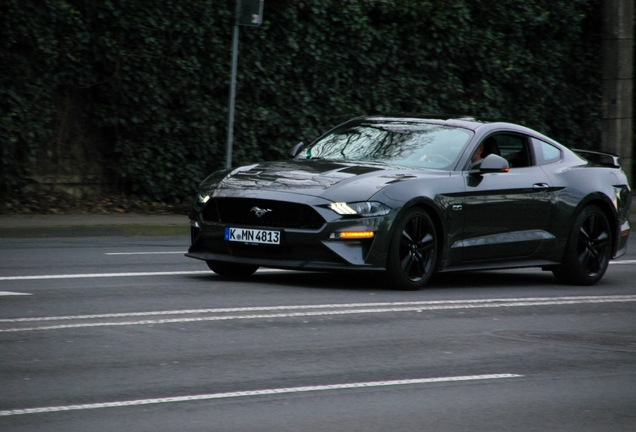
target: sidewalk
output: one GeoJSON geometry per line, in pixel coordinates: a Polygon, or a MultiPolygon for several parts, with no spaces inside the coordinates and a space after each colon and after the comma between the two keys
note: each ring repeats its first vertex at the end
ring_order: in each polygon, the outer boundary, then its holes
{"type": "Polygon", "coordinates": [[[80,215],[72,214],[70,215],[0,215],[0,238],[71,237],[94,236],[137,236],[160,235],[172,235],[189,236],[189,221],[187,215],[156,215],[130,214],[80,215]]]}

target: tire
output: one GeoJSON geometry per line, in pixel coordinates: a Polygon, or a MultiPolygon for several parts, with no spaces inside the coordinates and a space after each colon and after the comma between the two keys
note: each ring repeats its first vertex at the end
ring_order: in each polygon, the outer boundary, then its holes
{"type": "Polygon", "coordinates": [[[568,238],[561,266],[552,272],[560,282],[579,285],[593,285],[601,279],[606,271],[609,263],[611,251],[611,226],[606,216],[600,208],[594,205],[590,205],[582,210],[576,218],[568,238]]]}
{"type": "Polygon", "coordinates": [[[394,289],[405,290],[415,290],[422,289],[428,282],[435,270],[437,259],[437,235],[433,221],[424,210],[415,208],[407,211],[403,217],[398,220],[390,243],[385,276],[386,283],[394,289]]]}
{"type": "Polygon", "coordinates": [[[250,276],[258,270],[258,266],[253,265],[230,263],[215,261],[206,261],[209,268],[215,273],[221,276],[233,278],[245,278],[250,276]]]}

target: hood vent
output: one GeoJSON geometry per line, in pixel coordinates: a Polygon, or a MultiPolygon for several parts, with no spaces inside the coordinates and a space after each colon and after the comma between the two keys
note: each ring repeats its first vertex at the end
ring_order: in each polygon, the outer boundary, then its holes
{"type": "Polygon", "coordinates": [[[344,173],[356,175],[360,175],[368,173],[382,170],[381,168],[362,166],[354,166],[339,171],[340,173],[344,173]]]}

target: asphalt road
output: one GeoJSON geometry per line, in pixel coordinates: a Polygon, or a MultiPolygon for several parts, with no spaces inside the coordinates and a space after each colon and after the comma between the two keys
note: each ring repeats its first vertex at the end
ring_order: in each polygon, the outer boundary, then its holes
{"type": "Polygon", "coordinates": [[[204,263],[182,257],[188,245],[186,236],[0,238],[0,431],[16,431],[572,431],[636,431],[636,242],[632,236],[629,253],[611,266],[602,282],[592,288],[558,285],[551,274],[533,270],[462,273],[435,277],[426,291],[397,292],[384,289],[373,277],[356,275],[263,271],[244,281],[226,281],[208,271],[204,263]]]}

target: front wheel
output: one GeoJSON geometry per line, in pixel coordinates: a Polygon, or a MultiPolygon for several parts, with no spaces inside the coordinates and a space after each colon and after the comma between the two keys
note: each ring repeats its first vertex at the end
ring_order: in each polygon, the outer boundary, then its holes
{"type": "Polygon", "coordinates": [[[593,285],[601,279],[608,267],[611,251],[611,228],[607,217],[599,207],[591,205],[581,210],[574,223],[567,242],[561,266],[553,271],[558,280],[564,283],[583,285],[593,285]]]}
{"type": "Polygon", "coordinates": [[[230,263],[215,261],[206,261],[209,268],[215,273],[221,276],[235,278],[248,277],[255,273],[258,268],[258,266],[253,265],[230,263]]]}
{"type": "Polygon", "coordinates": [[[387,271],[386,275],[388,284],[396,289],[407,290],[416,290],[424,287],[433,274],[437,260],[437,236],[434,224],[427,212],[416,208],[407,211],[405,215],[396,222],[396,226],[391,240],[387,262],[387,271]]]}

